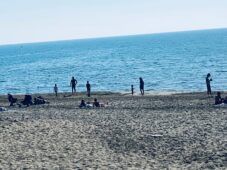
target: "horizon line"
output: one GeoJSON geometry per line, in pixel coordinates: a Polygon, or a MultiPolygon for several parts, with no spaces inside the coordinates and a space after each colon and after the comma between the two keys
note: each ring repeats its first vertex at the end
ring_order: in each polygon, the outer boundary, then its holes
{"type": "Polygon", "coordinates": [[[227,29],[227,27],[219,27],[219,28],[195,29],[186,30],[174,31],[159,32],[147,33],[130,34],[115,35],[111,36],[106,35],[108,36],[91,37],[80,38],[64,39],[52,40],[42,41],[38,41],[24,42],[12,43],[0,44],[0,46],[8,46],[21,45],[34,44],[45,43],[60,42],[69,41],[86,40],[98,39],[113,38],[123,37],[134,36],[150,35],[161,34],[175,33],[188,32],[204,31],[215,30],[220,30],[227,29]]]}

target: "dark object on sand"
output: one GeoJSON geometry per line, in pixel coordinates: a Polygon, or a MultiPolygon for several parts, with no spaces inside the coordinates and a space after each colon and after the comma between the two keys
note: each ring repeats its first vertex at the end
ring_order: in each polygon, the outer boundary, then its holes
{"type": "Polygon", "coordinates": [[[81,100],[81,102],[79,106],[79,108],[86,108],[86,104],[84,100],[81,100]]]}
{"type": "Polygon", "coordinates": [[[96,98],[95,98],[93,103],[93,107],[100,107],[100,105],[96,98]]]}
{"type": "Polygon", "coordinates": [[[87,96],[90,97],[91,91],[91,86],[88,80],[86,85],[87,91],[87,96]]]}
{"type": "Polygon", "coordinates": [[[17,102],[17,98],[15,98],[10,94],[8,94],[8,100],[10,104],[10,106],[14,106],[12,105],[17,102]]]}
{"type": "Polygon", "coordinates": [[[28,108],[28,106],[33,104],[32,100],[32,96],[30,95],[25,95],[24,100],[21,102],[22,104],[27,106],[28,108]]]}
{"type": "Polygon", "coordinates": [[[57,84],[55,84],[54,89],[55,96],[57,97],[58,93],[58,89],[57,84]]]}
{"type": "Polygon", "coordinates": [[[144,82],[142,78],[141,77],[139,78],[140,82],[140,89],[141,95],[144,95],[144,82]]]}
{"type": "Polygon", "coordinates": [[[215,96],[215,105],[218,105],[224,103],[224,99],[221,98],[221,93],[219,92],[217,92],[217,96],[215,96]]]}
{"type": "Polygon", "coordinates": [[[227,104],[227,96],[226,96],[223,102],[225,103],[223,104],[227,104]]]}
{"type": "Polygon", "coordinates": [[[72,88],[72,94],[75,93],[76,93],[76,87],[77,81],[73,76],[70,83],[70,85],[72,88]]]}
{"type": "Polygon", "coordinates": [[[132,84],[131,86],[131,93],[133,96],[134,92],[134,88],[132,84]]]}
{"type": "Polygon", "coordinates": [[[208,96],[211,95],[212,95],[210,82],[212,81],[211,75],[209,72],[206,77],[206,81],[207,91],[208,96]]]}
{"type": "Polygon", "coordinates": [[[35,98],[34,99],[34,105],[38,105],[47,103],[44,99],[43,97],[39,96],[35,98]]]}

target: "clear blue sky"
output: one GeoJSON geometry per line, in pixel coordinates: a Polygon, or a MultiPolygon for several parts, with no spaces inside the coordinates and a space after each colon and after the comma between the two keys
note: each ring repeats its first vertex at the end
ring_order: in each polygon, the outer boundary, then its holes
{"type": "Polygon", "coordinates": [[[46,41],[99,37],[108,36],[125,35],[151,33],[189,30],[217,28],[227,28],[227,0],[1,0],[0,5],[0,44],[20,43],[46,41]]]}

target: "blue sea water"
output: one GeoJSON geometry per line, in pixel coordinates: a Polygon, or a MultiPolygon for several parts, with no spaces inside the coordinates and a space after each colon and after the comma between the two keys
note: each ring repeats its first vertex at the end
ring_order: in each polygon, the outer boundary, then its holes
{"type": "Polygon", "coordinates": [[[75,76],[78,81],[78,91],[85,91],[86,80],[90,81],[93,91],[112,91],[116,92],[129,91],[132,83],[138,92],[139,84],[139,77],[143,77],[145,84],[145,90],[159,92],[183,92],[202,91],[206,90],[205,81],[205,75],[210,72],[213,78],[212,87],[215,90],[227,90],[227,29],[218,29],[216,30],[211,30],[180,32],[157,34],[117,37],[81,40],[76,40],[52,42],[11,45],[0,46],[0,94],[13,93],[48,93],[53,91],[54,84],[58,83],[59,91],[64,92],[70,91],[69,83],[72,76],[75,76]]]}

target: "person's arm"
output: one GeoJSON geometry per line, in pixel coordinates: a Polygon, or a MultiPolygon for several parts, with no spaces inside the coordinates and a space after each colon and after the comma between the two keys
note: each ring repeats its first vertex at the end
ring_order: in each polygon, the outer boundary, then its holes
{"type": "Polygon", "coordinates": [[[77,80],[75,78],[75,83],[77,86],[77,80]]]}

